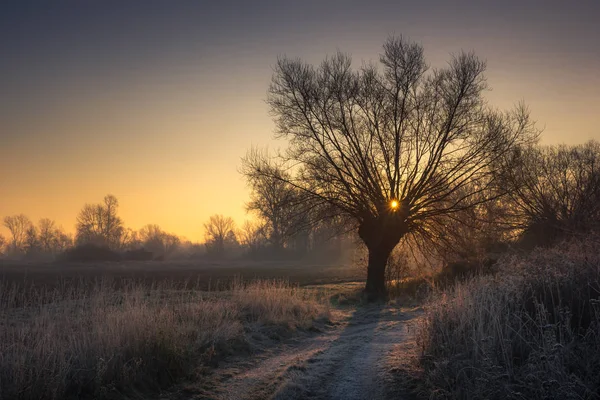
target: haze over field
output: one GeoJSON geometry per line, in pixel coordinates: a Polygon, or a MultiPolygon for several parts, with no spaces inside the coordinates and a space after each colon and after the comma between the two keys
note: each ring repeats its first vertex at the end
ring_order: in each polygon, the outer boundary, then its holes
{"type": "Polygon", "coordinates": [[[0,216],[25,213],[34,221],[47,216],[72,233],[77,213],[85,203],[96,202],[109,192],[119,197],[122,217],[126,224],[136,229],[150,222],[193,240],[202,240],[204,221],[212,214],[228,214],[241,224],[249,191],[238,171],[240,159],[252,144],[280,146],[272,141],[274,126],[265,103],[266,92],[278,54],[288,54],[315,64],[338,49],[353,54],[355,64],[377,59],[383,40],[390,34],[403,34],[424,45],[428,61],[434,66],[445,67],[449,53],[472,49],[488,62],[487,78],[493,90],[486,97],[503,109],[523,98],[544,131],[541,143],[578,143],[598,138],[600,100],[600,49],[599,2],[590,0],[571,3],[560,1],[449,2],[440,0],[413,2],[388,1],[354,2],[188,1],[171,8],[171,2],[54,2],[42,8],[30,1],[1,2],[0,9],[0,87],[3,93],[0,103],[0,216]]]}

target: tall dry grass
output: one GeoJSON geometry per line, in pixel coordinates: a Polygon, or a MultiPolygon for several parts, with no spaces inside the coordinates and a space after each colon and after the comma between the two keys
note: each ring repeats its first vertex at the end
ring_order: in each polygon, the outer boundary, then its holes
{"type": "Polygon", "coordinates": [[[173,285],[148,286],[140,283],[118,284],[104,280],[91,286],[85,284],[48,290],[32,287],[25,290],[21,287],[0,284],[0,399],[114,398],[123,393],[154,391],[192,374],[198,366],[207,365],[224,354],[247,349],[250,335],[288,332],[297,328],[309,328],[316,319],[328,317],[328,308],[312,294],[281,281],[260,281],[245,283],[237,280],[229,291],[211,292],[184,290],[173,285]]]}
{"type": "Polygon", "coordinates": [[[527,256],[504,258],[498,266],[499,270],[496,275],[476,277],[442,293],[425,307],[425,316],[417,338],[423,351],[422,360],[426,387],[437,398],[488,399],[592,399],[600,397],[600,258],[597,242],[590,241],[563,245],[549,250],[538,250],[527,256]]]}

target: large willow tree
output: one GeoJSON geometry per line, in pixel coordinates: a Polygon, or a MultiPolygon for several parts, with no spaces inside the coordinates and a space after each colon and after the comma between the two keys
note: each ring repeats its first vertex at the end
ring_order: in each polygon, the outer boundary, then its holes
{"type": "MultiPolygon", "coordinates": [[[[500,112],[488,106],[483,96],[486,86],[485,63],[471,53],[461,53],[452,57],[446,68],[429,70],[425,61],[422,46],[397,37],[391,37],[385,42],[379,65],[373,64],[353,70],[350,56],[340,53],[328,58],[316,67],[297,59],[280,58],[276,65],[267,100],[277,126],[277,137],[287,139],[288,146],[276,162],[292,171],[285,179],[320,204],[324,203],[355,224],[369,252],[366,291],[371,297],[385,296],[385,270],[389,254],[406,234],[428,234],[437,229],[444,217],[476,206],[498,196],[494,179],[499,168],[506,167],[506,160],[513,148],[534,138],[535,134],[526,109],[521,106],[510,112],[500,112]]],[[[264,168],[257,161],[255,174],[269,175],[273,169],[264,168]]]]}

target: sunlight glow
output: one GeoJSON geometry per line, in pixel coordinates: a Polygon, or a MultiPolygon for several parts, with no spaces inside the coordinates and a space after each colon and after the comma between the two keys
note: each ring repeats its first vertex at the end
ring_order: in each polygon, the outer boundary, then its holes
{"type": "Polygon", "coordinates": [[[391,200],[390,205],[390,206],[392,210],[396,210],[399,206],[399,202],[398,201],[394,199],[395,200],[391,200]]]}

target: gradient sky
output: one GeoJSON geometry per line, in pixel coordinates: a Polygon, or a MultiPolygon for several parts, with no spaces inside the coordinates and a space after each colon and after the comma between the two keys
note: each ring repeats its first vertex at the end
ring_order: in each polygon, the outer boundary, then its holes
{"type": "Polygon", "coordinates": [[[32,1],[2,1],[0,5],[0,217],[23,212],[35,221],[49,216],[72,233],[78,211],[86,202],[99,202],[107,192],[116,195],[121,203],[121,214],[127,226],[137,229],[147,223],[156,223],[168,230],[195,240],[202,240],[204,222],[212,213],[228,214],[241,223],[246,217],[243,207],[249,193],[237,171],[241,158],[251,145],[284,146],[271,140],[274,127],[264,100],[277,55],[285,54],[316,62],[339,49],[352,54],[357,64],[377,57],[388,34],[403,34],[423,44],[430,65],[443,67],[450,53],[470,49],[488,61],[489,102],[504,108],[524,99],[543,132],[543,143],[577,143],[600,137],[600,1],[509,0],[344,1],[307,0],[301,1],[123,1],[32,1]]]}

